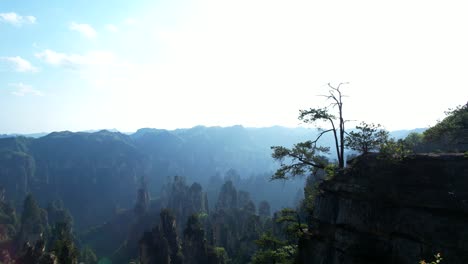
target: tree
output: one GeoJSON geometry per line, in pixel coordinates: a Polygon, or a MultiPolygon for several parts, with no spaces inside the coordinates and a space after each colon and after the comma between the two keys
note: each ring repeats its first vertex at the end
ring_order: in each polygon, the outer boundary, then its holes
{"type": "Polygon", "coordinates": [[[373,150],[377,150],[384,143],[388,140],[389,133],[382,129],[380,125],[370,124],[363,122],[362,121],[360,125],[356,126],[356,130],[351,132],[347,133],[345,145],[348,148],[365,154],[373,150]]]}
{"type": "Polygon", "coordinates": [[[422,146],[424,139],[424,138],[423,134],[415,132],[411,132],[411,133],[407,135],[407,136],[403,141],[407,148],[413,152],[417,152],[421,150],[423,146],[422,146]]]}
{"type": "Polygon", "coordinates": [[[290,264],[294,263],[297,251],[297,245],[288,244],[287,242],[279,240],[279,239],[273,236],[270,232],[265,232],[259,239],[255,241],[257,245],[258,249],[252,257],[252,264],[274,264],[278,263],[285,264],[290,264]]]}
{"type": "Polygon", "coordinates": [[[252,257],[252,263],[255,264],[267,264],[265,263],[274,264],[278,263],[285,264],[290,264],[295,263],[298,248],[297,243],[299,239],[307,229],[307,225],[302,223],[298,214],[295,210],[289,208],[285,208],[278,213],[275,217],[275,222],[281,230],[281,234],[280,235],[282,238],[274,236],[271,231],[264,232],[259,239],[254,242],[257,244],[257,250],[252,257]]]}
{"type": "Polygon", "coordinates": [[[423,141],[430,150],[453,151],[457,151],[461,152],[468,151],[468,102],[464,105],[460,105],[454,109],[449,109],[446,113],[445,111],[446,116],[443,120],[438,122],[437,124],[423,132],[423,141]]]}
{"type": "Polygon", "coordinates": [[[287,179],[291,176],[297,176],[304,175],[307,171],[311,172],[315,172],[320,169],[324,169],[328,163],[327,159],[322,154],[329,152],[329,148],[316,145],[320,138],[325,134],[331,132],[333,136],[339,170],[344,168],[345,127],[345,121],[343,117],[343,106],[341,86],[346,83],[341,83],[335,87],[328,82],[329,94],[324,96],[332,102],[328,107],[318,108],[313,108],[306,110],[301,110],[298,119],[305,123],[312,124],[321,121],[329,124],[329,129],[323,129],[313,141],[308,141],[296,144],[290,149],[280,146],[272,146],[273,153],[272,157],[281,163],[279,168],[271,179],[287,179]],[[334,115],[332,109],[336,111],[334,115]],[[287,165],[285,161],[289,162],[287,165]]]}

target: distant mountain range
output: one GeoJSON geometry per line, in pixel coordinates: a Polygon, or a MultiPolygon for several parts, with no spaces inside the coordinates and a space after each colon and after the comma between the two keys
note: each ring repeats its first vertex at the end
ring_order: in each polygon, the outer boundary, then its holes
{"type": "MultiPolygon", "coordinates": [[[[19,209],[25,196],[29,192],[36,193],[39,201],[45,203],[58,199],[62,200],[65,204],[78,219],[77,223],[86,226],[98,223],[112,214],[112,208],[131,207],[137,191],[144,179],[153,195],[157,195],[168,178],[177,175],[186,177],[188,181],[196,181],[208,188],[214,182],[222,183],[227,171],[233,169],[240,179],[250,179],[258,185],[245,183],[243,189],[253,189],[253,199],[264,199],[268,194],[278,200],[277,206],[287,206],[304,186],[300,183],[293,185],[284,185],[282,197],[269,193],[261,194],[262,185],[269,184],[269,178],[278,166],[271,157],[271,146],[278,145],[290,147],[295,143],[313,139],[317,134],[317,129],[276,127],[260,128],[246,128],[241,126],[223,127],[210,127],[199,126],[188,129],[167,130],[148,128],[143,128],[132,134],[126,134],[104,130],[96,132],[55,132],[35,138],[30,135],[7,135],[0,139],[0,186],[5,188],[7,199],[13,200],[19,209]]],[[[419,132],[423,129],[392,132],[397,137],[403,137],[413,131],[419,132]]],[[[333,143],[331,135],[323,137],[322,145],[329,146],[333,143]]],[[[276,192],[282,192],[280,187],[276,192]]]]}
{"type": "MultiPolygon", "coordinates": [[[[116,129],[102,129],[90,130],[78,131],[81,132],[92,133],[102,131],[116,132],[125,134],[130,135],[135,134],[139,134],[152,131],[162,131],[175,132],[179,131],[190,130],[191,129],[179,129],[171,130],[151,128],[142,128],[134,132],[122,132],[116,129]]],[[[397,138],[397,139],[406,137],[409,133],[414,132],[420,133],[424,132],[427,128],[416,128],[414,129],[402,130],[398,130],[390,131],[391,136],[397,138]]],[[[38,133],[31,133],[23,134],[19,133],[9,134],[0,134],[0,138],[10,137],[21,136],[36,138],[42,137],[47,135],[51,133],[45,132],[38,133]]],[[[309,128],[299,127],[294,128],[290,128],[279,126],[274,126],[272,127],[256,128],[246,127],[246,129],[254,130],[275,129],[281,130],[280,129],[292,131],[299,131],[310,130],[309,128]]],[[[211,128],[209,127],[201,126],[197,126],[192,128],[193,129],[199,127],[211,128]]],[[[213,128],[222,128],[220,127],[210,127],[213,128]]]]}

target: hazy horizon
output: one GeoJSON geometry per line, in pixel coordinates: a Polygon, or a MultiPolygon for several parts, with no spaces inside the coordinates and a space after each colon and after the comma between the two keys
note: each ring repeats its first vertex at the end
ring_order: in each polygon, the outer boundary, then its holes
{"type": "Polygon", "coordinates": [[[463,33],[468,22],[463,2],[413,1],[394,1],[390,3],[333,1],[321,2],[301,1],[238,1],[232,2],[209,0],[194,1],[182,0],[166,2],[145,0],[136,2],[119,1],[105,2],[65,1],[52,0],[45,3],[26,1],[0,1],[0,31],[3,37],[0,46],[0,134],[23,134],[70,130],[79,131],[110,127],[126,132],[148,127],[167,129],[188,128],[199,125],[224,127],[240,124],[245,127],[300,126],[297,116],[299,109],[328,105],[321,95],[327,93],[326,83],[350,82],[341,89],[348,96],[344,104],[345,118],[382,124],[388,130],[412,129],[431,126],[444,117],[444,111],[466,103],[468,95],[464,77],[468,69],[468,40],[463,33]]]}
{"type": "MultiPolygon", "coordinates": [[[[129,135],[136,133],[141,129],[152,129],[172,131],[181,130],[188,130],[193,129],[198,127],[202,127],[210,129],[211,128],[230,128],[240,126],[246,129],[268,129],[272,128],[295,129],[309,129],[313,130],[315,129],[319,129],[318,127],[308,126],[298,126],[292,127],[276,125],[271,126],[257,127],[250,127],[237,124],[238,125],[226,126],[209,126],[199,125],[191,127],[184,127],[172,129],[159,128],[151,127],[145,127],[139,128],[133,131],[122,131],[115,128],[85,129],[87,130],[71,130],[49,131],[36,131],[24,133],[15,132],[13,133],[2,133],[0,130],[0,135],[40,135],[45,134],[45,135],[56,132],[68,132],[77,133],[81,132],[88,133],[93,133],[103,131],[117,132],[129,135]]],[[[428,128],[417,128],[405,129],[389,130],[389,132],[414,131],[415,130],[424,130],[428,128]]],[[[353,129],[353,127],[348,128],[353,129]]]]}

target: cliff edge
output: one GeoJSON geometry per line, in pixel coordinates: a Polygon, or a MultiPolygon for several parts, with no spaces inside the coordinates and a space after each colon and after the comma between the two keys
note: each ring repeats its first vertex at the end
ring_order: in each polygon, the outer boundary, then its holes
{"type": "Polygon", "coordinates": [[[345,173],[321,184],[319,193],[315,199],[311,222],[311,227],[307,235],[299,243],[299,263],[343,264],[390,263],[416,264],[422,259],[433,259],[433,255],[440,252],[444,258],[443,263],[468,263],[468,158],[462,154],[419,154],[410,156],[400,161],[391,161],[379,158],[378,154],[368,154],[350,161],[345,173]]]}

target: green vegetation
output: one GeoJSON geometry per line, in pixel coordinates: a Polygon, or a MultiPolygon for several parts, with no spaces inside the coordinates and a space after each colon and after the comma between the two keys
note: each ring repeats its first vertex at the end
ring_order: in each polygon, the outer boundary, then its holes
{"type": "Polygon", "coordinates": [[[424,133],[424,140],[427,142],[435,142],[440,141],[449,144],[456,144],[459,139],[465,139],[468,127],[468,103],[464,105],[456,107],[455,109],[450,109],[445,113],[446,117],[441,121],[440,121],[434,126],[428,129],[424,133]]]}
{"type": "Polygon", "coordinates": [[[377,150],[388,140],[389,134],[388,132],[381,128],[381,125],[369,124],[362,121],[360,125],[356,126],[356,130],[349,132],[346,137],[345,146],[349,149],[357,151],[363,154],[369,153],[370,151],[377,150]]]}
{"type": "Polygon", "coordinates": [[[396,140],[392,138],[382,143],[380,147],[380,158],[385,160],[392,161],[397,161],[401,160],[406,157],[410,154],[413,153],[409,147],[408,149],[408,147],[404,140],[398,139],[400,140],[396,140]]]}
{"type": "Polygon", "coordinates": [[[345,127],[345,121],[343,118],[343,107],[341,87],[344,83],[340,83],[336,88],[329,83],[329,94],[325,96],[331,101],[332,108],[327,107],[321,108],[311,108],[307,110],[300,110],[299,120],[307,124],[313,124],[319,122],[324,122],[331,126],[327,129],[323,129],[315,139],[295,144],[292,149],[281,146],[272,146],[273,153],[272,158],[280,163],[280,167],[271,179],[286,179],[297,176],[302,176],[306,174],[315,173],[319,170],[325,168],[328,162],[323,155],[331,150],[327,147],[317,146],[318,142],[321,137],[327,133],[333,133],[334,145],[339,169],[344,169],[345,127]],[[335,114],[331,113],[333,109],[337,112],[335,114]]]}
{"type": "Polygon", "coordinates": [[[69,264],[77,264],[78,262],[79,253],[74,243],[73,235],[71,233],[71,227],[66,223],[57,223],[52,230],[52,240],[51,244],[52,246],[51,251],[57,258],[58,263],[69,264]]]}
{"type": "Polygon", "coordinates": [[[301,222],[299,214],[294,209],[287,208],[280,211],[278,216],[275,220],[275,226],[282,231],[275,236],[271,231],[264,232],[261,237],[257,240],[255,242],[258,248],[252,258],[252,264],[281,263],[290,264],[294,263],[297,256],[297,244],[299,239],[303,236],[307,229],[307,225],[301,222]]]}
{"type": "Polygon", "coordinates": [[[425,260],[422,260],[418,263],[421,264],[437,264],[442,262],[443,258],[442,258],[440,253],[436,253],[438,254],[434,255],[434,260],[430,262],[426,262],[425,260]]]}
{"type": "MultiPolygon", "coordinates": [[[[140,132],[132,136],[104,131],[93,133],[59,132],[39,139],[9,138],[0,140],[0,183],[6,190],[0,192],[0,263],[51,263],[72,264],[83,262],[89,264],[106,263],[167,263],[192,264],[295,263],[300,256],[302,241],[315,235],[313,228],[319,226],[311,217],[316,205],[316,198],[333,190],[322,188],[340,181],[347,188],[359,188],[362,182],[344,182],[343,177],[349,170],[344,165],[344,149],[363,154],[379,150],[378,158],[397,163],[413,153],[428,151],[459,151],[467,158],[466,141],[467,105],[450,111],[445,119],[423,133],[411,133],[404,139],[394,139],[379,125],[362,123],[352,131],[345,132],[341,88],[330,85],[328,96],[332,106],[299,111],[299,119],[305,123],[330,126],[312,135],[315,139],[273,147],[272,159],[281,163],[272,178],[268,173],[256,174],[246,169],[232,169],[231,165],[244,164],[253,167],[252,171],[272,169],[272,163],[256,156],[267,153],[269,140],[264,131],[247,132],[242,128],[236,127],[225,130],[199,127],[191,130],[140,132]],[[285,201],[285,193],[293,197],[298,190],[296,202],[285,201]],[[287,184],[280,182],[269,182],[270,179],[292,180],[287,184]],[[322,140],[331,142],[331,148],[321,146],[322,140]],[[171,176],[177,173],[189,174],[190,178],[171,176]],[[140,181],[144,176],[148,181],[140,181]]],[[[438,263],[443,259],[438,254],[432,263],[438,263]]]]}
{"type": "Polygon", "coordinates": [[[252,264],[268,264],[266,263],[275,264],[293,264],[297,253],[297,245],[291,245],[274,237],[271,233],[267,232],[262,235],[260,239],[256,241],[258,248],[255,254],[252,258],[252,264]]]}

